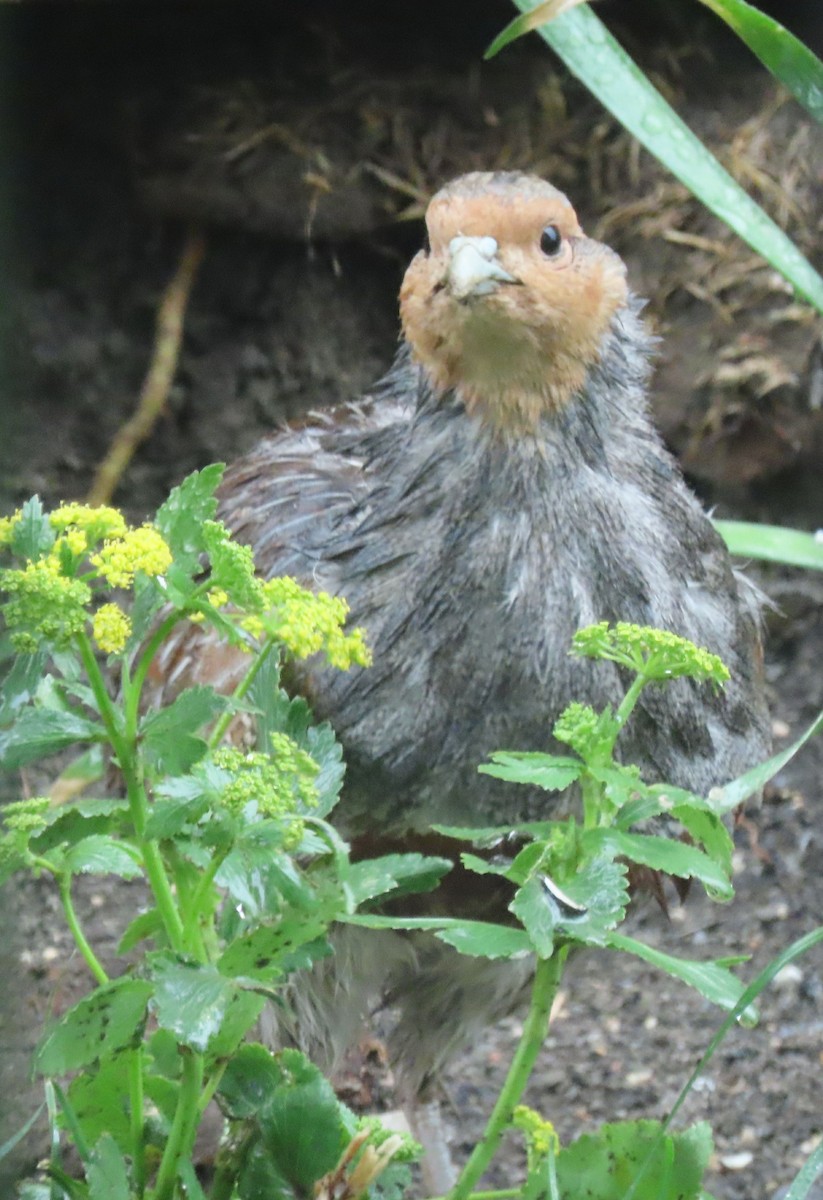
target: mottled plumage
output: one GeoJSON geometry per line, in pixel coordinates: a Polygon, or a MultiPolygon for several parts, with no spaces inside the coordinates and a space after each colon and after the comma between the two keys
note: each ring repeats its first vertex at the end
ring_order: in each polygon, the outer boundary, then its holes
{"type": "MultiPolygon", "coordinates": [[[[551,749],[551,723],[572,698],[600,707],[623,695],[618,668],[568,655],[574,630],[596,621],[621,620],[673,630],[722,656],[732,674],[723,694],[685,680],[647,691],[619,746],[622,757],[639,764],[645,776],[704,791],[735,776],[768,751],[768,723],[761,690],[757,601],[650,423],[646,398],[650,343],[617,255],[584,235],[566,198],[546,183],[518,173],[465,175],[436,195],[427,214],[431,246],[413,259],[400,294],[404,336],[395,365],[369,397],[272,435],[228,471],[221,493],[221,517],[252,547],[266,575],[285,573],[349,600],[352,623],[366,627],[374,665],[341,675],[312,662],[290,680],[334,726],[346,750],[347,776],[337,818],[346,834],[378,846],[381,837],[428,829],[431,822],[483,825],[552,814],[555,798],[477,774],[477,765],[496,749],[551,749]]],[[[511,1007],[527,979],[527,967],[462,960],[441,944],[383,939],[347,932],[335,974],[326,976],[308,1007],[317,1023],[349,1024],[373,990],[387,986],[402,1012],[394,1047],[409,1091],[418,1091],[461,1039],[511,1007]]],[[[232,659],[210,660],[205,649],[196,673],[225,684],[233,672],[232,659]]],[[[190,650],[167,669],[174,675],[192,669],[190,650]]]]}

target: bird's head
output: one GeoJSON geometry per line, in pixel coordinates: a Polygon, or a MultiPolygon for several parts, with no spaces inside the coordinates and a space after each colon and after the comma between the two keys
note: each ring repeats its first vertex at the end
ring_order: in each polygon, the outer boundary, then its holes
{"type": "Polygon", "coordinates": [[[626,302],[628,294],[623,261],[607,247],[585,235],[567,198],[549,183],[524,173],[474,173],[457,178],[434,195],[427,210],[428,247],[413,258],[401,286],[400,305],[404,333],[416,360],[425,368],[437,393],[456,390],[468,409],[497,428],[521,431],[535,427],[543,415],[560,410],[583,385],[590,366],[597,361],[613,316],[626,302]]]}

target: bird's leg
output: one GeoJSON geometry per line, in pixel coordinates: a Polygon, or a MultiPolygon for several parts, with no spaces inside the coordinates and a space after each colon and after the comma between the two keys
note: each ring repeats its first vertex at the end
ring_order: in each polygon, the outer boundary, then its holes
{"type": "Polygon", "coordinates": [[[405,1105],[406,1115],[414,1135],[423,1147],[422,1173],[424,1185],[428,1195],[440,1196],[450,1191],[457,1178],[457,1171],[452,1161],[446,1137],[440,1102],[436,1099],[418,1099],[405,1105]]]}

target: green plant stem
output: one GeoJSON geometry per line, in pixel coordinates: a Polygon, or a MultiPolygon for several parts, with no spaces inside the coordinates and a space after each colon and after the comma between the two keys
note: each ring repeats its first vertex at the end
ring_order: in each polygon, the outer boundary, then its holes
{"type": "Polygon", "coordinates": [[[203,1055],[181,1048],[183,1066],[176,1110],[152,1193],[153,1200],[172,1200],[175,1193],[179,1160],[191,1154],[199,1115],[198,1103],[203,1074],[203,1055]]]}
{"type": "Polygon", "coordinates": [[[552,1006],[560,981],[568,948],[562,947],[548,959],[538,959],[529,1010],[524,1026],[523,1032],[508,1073],[483,1135],[462,1171],[456,1185],[449,1194],[449,1200],[466,1200],[494,1157],[504,1132],[510,1125],[515,1108],[519,1102],[547,1033],[552,1006]]]}
{"type": "Polygon", "coordinates": [[[228,1060],[224,1060],[214,1071],[212,1075],[205,1082],[200,1098],[198,1107],[201,1115],[213,1098],[222,1078],[228,1064],[228,1060]]]}
{"type": "Polygon", "coordinates": [[[228,707],[218,720],[208,740],[209,749],[213,750],[218,746],[235,715],[237,702],[244,698],[262,666],[277,643],[273,636],[254,657],[250,667],[233,692],[228,707]]]}
{"type": "Polygon", "coordinates": [[[229,848],[223,853],[215,855],[208,867],[204,871],[187,905],[187,910],[184,926],[184,937],[188,945],[196,943],[198,950],[203,952],[204,961],[208,960],[205,944],[199,927],[199,923],[205,898],[212,885],[216,874],[229,852],[229,848]]]}
{"type": "Polygon", "coordinates": [[[68,872],[58,875],[58,885],[62,904],[67,923],[69,927],[81,954],[98,984],[103,985],[110,983],[109,977],[95,954],[84,933],[78,919],[71,895],[71,876],[68,872]]]}
{"type": "Polygon", "coordinates": [[[125,697],[125,712],[127,728],[136,729],[143,686],[155,654],[176,624],[182,619],[183,614],[176,610],[164,619],[151,636],[141,654],[134,672],[129,681],[128,692],[125,697]]]}
{"type": "Polygon", "coordinates": [[[649,681],[645,675],[638,673],[615,713],[615,719],[618,724],[618,732],[615,736],[615,740],[631,715],[643,690],[649,681]]]}
{"type": "Polygon", "coordinates": [[[115,708],[107,692],[104,680],[88,637],[82,633],[77,635],[77,642],[85,670],[96,699],[105,728],[125,780],[131,817],[142,855],[144,866],[170,945],[179,953],[184,947],[182,923],[176,906],[172,889],[156,844],[144,837],[147,814],[146,794],[139,775],[136,746],[136,731],[127,720],[127,730],[123,730],[115,708]]]}
{"type": "Polygon", "coordinates": [[[131,1139],[133,1177],[137,1200],[141,1200],[145,1192],[146,1174],[144,1124],[143,1059],[142,1047],[137,1047],[129,1056],[130,1131],[131,1139]]]}

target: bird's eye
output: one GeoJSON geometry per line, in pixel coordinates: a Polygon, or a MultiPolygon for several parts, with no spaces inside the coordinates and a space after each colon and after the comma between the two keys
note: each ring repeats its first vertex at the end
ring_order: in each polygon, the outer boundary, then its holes
{"type": "Polygon", "coordinates": [[[548,256],[553,256],[557,254],[562,244],[562,239],[561,234],[556,225],[550,224],[542,230],[540,241],[540,248],[542,252],[548,256]]]}

